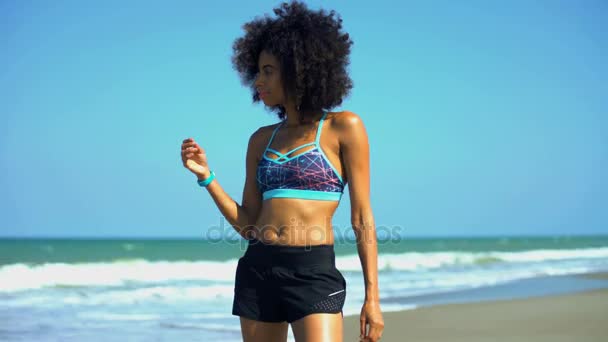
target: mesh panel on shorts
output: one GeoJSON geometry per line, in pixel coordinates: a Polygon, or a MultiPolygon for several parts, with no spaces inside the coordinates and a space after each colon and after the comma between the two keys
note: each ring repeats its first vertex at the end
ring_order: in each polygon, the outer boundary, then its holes
{"type": "Polygon", "coordinates": [[[317,303],[312,306],[312,309],[316,310],[325,311],[341,311],[344,304],[346,292],[343,291],[331,296],[328,296],[328,298],[317,303]]]}

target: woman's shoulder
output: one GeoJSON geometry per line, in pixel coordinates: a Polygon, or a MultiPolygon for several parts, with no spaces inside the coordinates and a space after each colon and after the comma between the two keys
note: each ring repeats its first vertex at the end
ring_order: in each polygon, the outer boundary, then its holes
{"type": "Polygon", "coordinates": [[[276,123],[259,127],[253,134],[259,137],[269,137],[277,126],[281,123],[279,122],[276,123]]]}
{"type": "Polygon", "coordinates": [[[352,111],[345,110],[338,112],[328,112],[327,117],[331,123],[333,128],[339,131],[347,131],[357,127],[358,126],[362,126],[363,122],[360,116],[352,111]]]}
{"type": "Polygon", "coordinates": [[[272,134],[272,133],[279,123],[274,123],[276,124],[272,124],[260,127],[251,134],[250,138],[250,142],[256,144],[264,144],[269,139],[272,134]]]}

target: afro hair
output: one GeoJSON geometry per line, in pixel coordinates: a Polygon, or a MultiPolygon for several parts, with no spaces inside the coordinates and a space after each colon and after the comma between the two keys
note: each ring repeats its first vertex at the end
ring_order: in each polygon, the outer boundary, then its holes
{"type": "MultiPolygon", "coordinates": [[[[307,114],[330,109],[340,105],[353,87],[353,83],[348,74],[347,69],[352,42],[348,34],[342,31],[342,20],[333,9],[329,13],[322,9],[316,11],[308,9],[305,3],[297,1],[285,2],[273,9],[277,18],[271,18],[266,14],[262,17],[257,17],[242,26],[246,34],[234,40],[232,62],[243,85],[251,88],[254,103],[261,101],[254,85],[258,72],[258,59],[261,51],[266,51],[277,57],[281,65],[282,83],[286,94],[295,100],[295,105],[299,110],[301,123],[307,114]]],[[[276,112],[280,120],[286,117],[285,108],[281,105],[269,107],[272,112],[276,112]]]]}

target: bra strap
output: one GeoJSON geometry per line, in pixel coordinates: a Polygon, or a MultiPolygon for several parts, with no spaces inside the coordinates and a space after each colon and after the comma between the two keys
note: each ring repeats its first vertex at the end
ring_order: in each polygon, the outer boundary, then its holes
{"type": "Polygon", "coordinates": [[[327,114],[327,110],[326,112],[325,110],[320,120],[317,130],[315,141],[316,145],[319,146],[321,132],[324,120],[327,114]]]}
{"type": "Polygon", "coordinates": [[[276,133],[280,127],[283,123],[283,121],[281,121],[273,131],[273,132],[266,147],[266,151],[270,146],[276,133]]]}

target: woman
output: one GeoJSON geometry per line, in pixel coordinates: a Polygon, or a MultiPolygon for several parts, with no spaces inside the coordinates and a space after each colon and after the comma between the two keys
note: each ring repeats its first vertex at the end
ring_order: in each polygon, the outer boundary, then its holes
{"type": "Polygon", "coordinates": [[[373,217],[370,205],[369,149],[366,131],[361,118],[352,112],[326,112],[339,105],[353,86],[346,70],[352,43],[347,33],[341,32],[342,20],[332,12],[310,10],[301,2],[284,3],[273,11],[277,18],[258,18],[244,25],[246,34],[234,42],[232,61],[244,84],[252,89],[254,102],[262,101],[268,109],[277,113],[280,123],[259,128],[249,139],[246,161],[246,179],[241,206],[224,192],[209,167],[204,149],[190,138],[183,141],[181,154],[184,166],[197,176],[199,184],[207,189],[221,212],[239,234],[248,240],[248,248],[237,266],[232,314],[239,316],[244,341],[286,341],[290,323],[297,342],[342,341],[343,317],[342,312],[346,291],[346,282],[335,266],[334,241],[331,221],[345,187],[348,182],[353,227],[363,268],[366,294],[360,317],[361,338],[365,341],[380,340],[384,324],[380,308],[377,275],[377,244],[373,217]]]}

